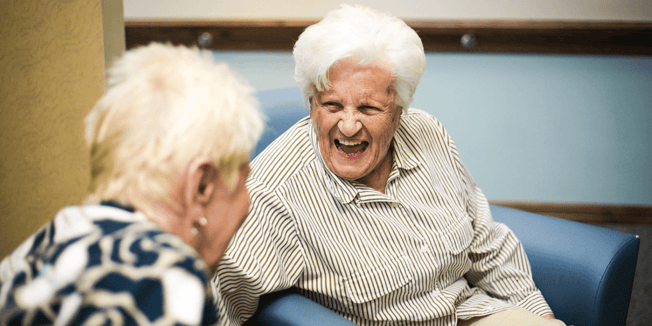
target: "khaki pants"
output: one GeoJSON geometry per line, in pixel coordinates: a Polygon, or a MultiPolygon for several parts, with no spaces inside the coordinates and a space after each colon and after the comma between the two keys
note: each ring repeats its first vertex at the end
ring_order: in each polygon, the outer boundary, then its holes
{"type": "Polygon", "coordinates": [[[540,316],[525,310],[519,309],[511,309],[486,316],[473,318],[469,320],[458,320],[458,326],[565,326],[565,323],[559,320],[554,320],[546,319],[540,316]]]}

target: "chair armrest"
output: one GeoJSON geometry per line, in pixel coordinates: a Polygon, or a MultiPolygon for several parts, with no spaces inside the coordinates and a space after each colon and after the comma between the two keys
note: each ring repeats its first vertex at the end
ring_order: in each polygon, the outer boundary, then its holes
{"type": "Polygon", "coordinates": [[[494,220],[508,225],[514,232],[522,243],[531,264],[534,280],[551,307],[556,317],[570,325],[581,326],[625,325],[636,266],[640,239],[635,235],[571,221],[526,212],[492,205],[491,209],[494,220]]]}
{"type": "Polygon", "coordinates": [[[261,299],[256,313],[249,319],[245,325],[293,326],[355,326],[355,324],[325,307],[290,289],[265,295],[261,299]]]}

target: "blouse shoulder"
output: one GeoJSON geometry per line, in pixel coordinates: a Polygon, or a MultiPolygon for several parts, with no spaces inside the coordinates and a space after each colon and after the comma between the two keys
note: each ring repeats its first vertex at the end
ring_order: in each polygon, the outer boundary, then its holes
{"type": "Polygon", "coordinates": [[[252,186],[256,183],[266,185],[267,188],[273,189],[279,186],[299,171],[310,165],[317,159],[310,141],[308,129],[310,126],[310,119],[306,117],[295,124],[273,141],[257,156],[252,160],[251,165],[252,170],[249,176],[248,181],[252,186]]]}
{"type": "Polygon", "coordinates": [[[434,116],[427,112],[420,109],[414,108],[409,108],[401,117],[401,125],[406,127],[412,130],[418,131],[422,131],[435,132],[439,134],[448,136],[446,130],[440,120],[439,120],[434,116]]]}
{"type": "Polygon", "coordinates": [[[413,108],[409,108],[401,117],[401,123],[398,132],[404,141],[416,144],[420,144],[422,148],[427,148],[436,151],[444,151],[442,153],[455,152],[456,148],[452,139],[440,120],[428,113],[422,110],[413,108]]]}

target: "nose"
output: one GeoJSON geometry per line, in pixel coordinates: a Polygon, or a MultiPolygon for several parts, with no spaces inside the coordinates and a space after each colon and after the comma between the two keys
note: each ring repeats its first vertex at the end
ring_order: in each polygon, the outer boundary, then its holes
{"type": "Polygon", "coordinates": [[[338,123],[338,127],[340,131],[344,136],[349,137],[353,137],[362,127],[362,125],[355,114],[349,111],[350,112],[345,112],[338,123]]]}

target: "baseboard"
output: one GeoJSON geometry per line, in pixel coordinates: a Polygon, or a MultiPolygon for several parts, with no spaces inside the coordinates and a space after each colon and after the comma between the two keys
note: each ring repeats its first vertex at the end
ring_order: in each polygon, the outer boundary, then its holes
{"type": "Polygon", "coordinates": [[[652,225],[652,205],[632,205],[592,203],[554,202],[520,201],[490,200],[490,203],[494,205],[518,209],[534,213],[566,219],[580,222],[593,224],[606,223],[648,225],[652,225]]]}

